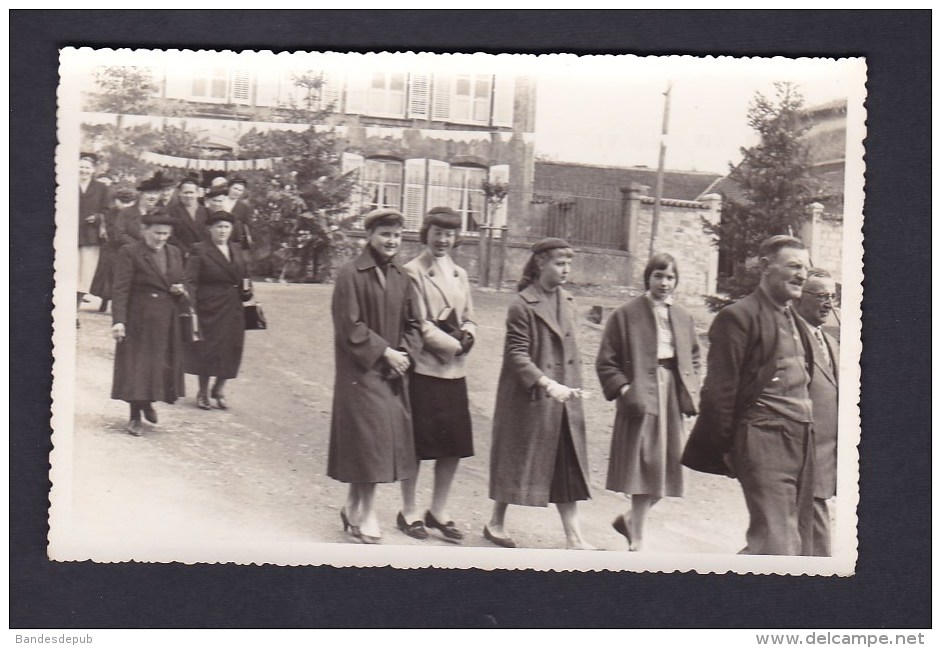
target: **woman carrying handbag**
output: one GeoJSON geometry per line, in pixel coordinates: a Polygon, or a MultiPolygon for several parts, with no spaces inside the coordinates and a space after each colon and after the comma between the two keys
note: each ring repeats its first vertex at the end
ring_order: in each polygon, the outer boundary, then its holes
{"type": "Polygon", "coordinates": [[[195,307],[200,340],[191,344],[184,365],[185,373],[198,375],[197,407],[204,410],[211,409],[210,396],[219,409],[229,409],[224,392],[226,381],[237,377],[243,352],[246,320],[242,303],[252,298],[244,254],[239,245],[229,241],[233,230],[233,217],[228,212],[218,211],[207,216],[209,240],[195,243],[187,260],[185,274],[187,291],[195,307]],[[210,392],[209,383],[213,376],[215,380],[210,392]]]}

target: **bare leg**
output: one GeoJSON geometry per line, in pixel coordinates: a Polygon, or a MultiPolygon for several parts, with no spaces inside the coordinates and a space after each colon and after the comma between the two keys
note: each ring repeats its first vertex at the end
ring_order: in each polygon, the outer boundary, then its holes
{"type": "Polygon", "coordinates": [[[491,518],[487,525],[492,535],[499,538],[508,538],[504,526],[506,513],[508,506],[506,502],[495,501],[492,512],[491,518]]]}
{"type": "Polygon", "coordinates": [[[460,459],[456,457],[437,458],[435,465],[435,475],[433,496],[430,510],[435,519],[443,523],[453,520],[447,509],[447,501],[460,459]]]}
{"type": "Polygon", "coordinates": [[[374,506],[374,501],[376,489],[376,483],[360,483],[354,485],[358,492],[358,509],[354,515],[355,524],[360,527],[361,533],[366,536],[381,537],[381,530],[374,506]]]}
{"type": "MultiPolygon", "coordinates": [[[[415,477],[401,480],[400,485],[402,497],[402,513],[407,523],[411,523],[421,519],[417,512],[416,498],[416,494],[418,478],[418,470],[415,477]]],[[[417,469],[420,470],[421,463],[419,460],[417,469]]]]}
{"type": "Polygon", "coordinates": [[[631,548],[635,551],[642,551],[644,542],[644,527],[647,516],[650,510],[660,499],[660,497],[643,494],[631,495],[631,511],[630,516],[627,522],[629,530],[631,534],[631,548]]]}
{"type": "Polygon", "coordinates": [[[565,503],[557,503],[556,506],[559,512],[566,538],[566,549],[574,549],[593,550],[596,548],[585,541],[582,537],[577,514],[577,502],[567,502],[565,503]]]}

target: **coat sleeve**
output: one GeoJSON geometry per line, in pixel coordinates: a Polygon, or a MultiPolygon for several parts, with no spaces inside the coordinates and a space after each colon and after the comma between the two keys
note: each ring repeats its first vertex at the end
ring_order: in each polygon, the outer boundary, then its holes
{"type": "Polygon", "coordinates": [[[112,324],[127,323],[127,312],[131,286],[133,281],[134,265],[131,252],[125,247],[118,251],[113,270],[112,301],[112,324]]]}
{"type": "Polygon", "coordinates": [[[391,344],[374,331],[370,329],[362,319],[358,301],[355,268],[347,266],[339,272],[335,285],[332,302],[332,315],[336,339],[360,368],[365,371],[371,368],[391,344]]]}
{"type": "Polygon", "coordinates": [[[504,364],[519,378],[525,389],[531,389],[544,374],[533,360],[533,344],[536,333],[534,329],[535,323],[530,310],[518,299],[508,309],[506,325],[506,335],[504,357],[504,364]]]}
{"type": "Polygon", "coordinates": [[[138,232],[136,237],[132,231],[133,227],[139,227],[139,220],[132,218],[130,214],[123,214],[120,219],[120,233],[119,238],[122,244],[131,244],[136,242],[140,237],[138,232]]]}
{"type": "Polygon", "coordinates": [[[407,280],[406,300],[403,311],[405,318],[403,326],[403,337],[401,343],[400,350],[404,350],[411,358],[413,363],[422,350],[424,342],[423,333],[423,322],[418,308],[420,301],[416,288],[412,281],[407,280]]]}
{"type": "Polygon", "coordinates": [[[708,372],[701,392],[700,415],[706,423],[714,445],[722,451],[731,450],[735,412],[742,367],[746,359],[749,332],[747,323],[741,315],[727,307],[719,312],[715,318],[709,332],[710,346],[708,357],[708,372]]]}
{"type": "Polygon", "coordinates": [[[406,271],[413,289],[413,303],[420,326],[423,347],[432,353],[443,363],[449,362],[461,349],[461,345],[457,339],[441,330],[432,320],[433,316],[428,311],[425,298],[423,280],[420,273],[407,266],[406,271]]]}
{"type": "Polygon", "coordinates": [[[201,252],[196,248],[192,248],[191,252],[185,261],[184,286],[191,305],[195,308],[198,298],[198,285],[203,261],[201,252]]]}
{"type": "Polygon", "coordinates": [[[702,367],[701,358],[701,350],[699,344],[699,340],[694,321],[690,318],[689,332],[691,341],[691,361],[693,369],[697,376],[701,374],[702,367]]]}
{"type": "Polygon", "coordinates": [[[596,371],[606,400],[614,400],[618,397],[623,386],[631,384],[632,364],[628,342],[627,317],[616,311],[608,320],[601,341],[596,359],[596,371]]]}

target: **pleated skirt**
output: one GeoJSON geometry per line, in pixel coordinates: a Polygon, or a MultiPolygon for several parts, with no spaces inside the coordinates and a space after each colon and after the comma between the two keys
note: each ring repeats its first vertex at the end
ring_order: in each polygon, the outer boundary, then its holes
{"type": "Polygon", "coordinates": [[[677,394],[677,383],[674,371],[660,366],[657,371],[659,391],[659,411],[655,413],[647,412],[643,418],[628,418],[621,413],[614,427],[606,486],[608,490],[629,494],[678,497],[683,496],[683,476],[680,461],[685,441],[685,431],[677,394]]]}

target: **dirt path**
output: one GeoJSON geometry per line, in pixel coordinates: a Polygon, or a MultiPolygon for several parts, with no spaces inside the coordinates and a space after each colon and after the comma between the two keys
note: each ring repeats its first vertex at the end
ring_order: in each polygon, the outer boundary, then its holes
{"type": "MultiPolygon", "coordinates": [[[[81,313],[73,461],[71,534],[78,548],[121,558],[133,556],[140,547],[171,559],[207,560],[212,556],[191,553],[194,545],[222,547],[227,557],[262,543],[300,544],[345,542],[337,517],[346,487],[325,476],[333,377],[332,332],[329,309],[332,286],[260,284],[256,290],[270,318],[270,330],[249,333],[241,375],[226,388],[231,410],[204,412],[194,407],[195,378],[187,377],[190,396],[172,406],[157,404],[161,423],[138,439],[125,434],[126,404],[109,400],[113,346],[108,333],[110,317],[95,313],[89,303],[81,313]]],[[[490,424],[503,344],[503,321],[510,294],[477,292],[474,296],[481,328],[478,343],[470,357],[468,381],[477,455],[462,462],[454,487],[451,509],[467,536],[465,546],[493,547],[479,535],[492,504],[487,497],[490,424]]],[[[742,547],[747,517],[740,492],[735,481],[686,471],[686,498],[662,500],[648,519],[648,548],[661,552],[734,553],[742,547]]],[[[614,407],[601,397],[592,366],[601,330],[585,322],[580,333],[585,382],[596,394],[586,405],[593,500],[579,506],[586,538],[601,549],[622,550],[625,542],[609,528],[611,520],[627,506],[624,497],[603,490],[614,407]]],[[[511,507],[508,525],[518,545],[533,548],[562,548],[564,540],[555,509],[511,507]]],[[[382,485],[377,498],[386,544],[420,545],[393,528],[399,505],[398,486],[382,485]]],[[[420,505],[430,500],[431,465],[424,465],[419,487],[420,505]]],[[[580,301],[583,310],[593,303],[612,304],[611,300],[587,295],[580,301]]],[[[438,537],[424,542],[444,546],[438,537]]]]}

